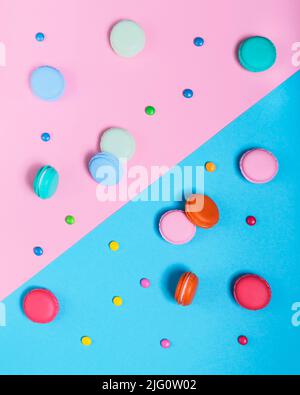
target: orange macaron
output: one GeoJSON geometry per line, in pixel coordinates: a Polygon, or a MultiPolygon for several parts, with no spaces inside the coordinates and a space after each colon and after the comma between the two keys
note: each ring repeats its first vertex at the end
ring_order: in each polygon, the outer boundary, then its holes
{"type": "Polygon", "coordinates": [[[187,306],[191,304],[192,304],[194,298],[198,287],[199,281],[198,277],[193,273],[189,272],[185,272],[181,277],[178,283],[175,294],[175,298],[178,304],[183,306],[187,306]]]}
{"type": "Polygon", "coordinates": [[[193,194],[195,195],[190,196],[186,202],[185,211],[186,215],[190,221],[195,225],[201,228],[208,229],[214,227],[219,221],[219,210],[215,202],[209,197],[205,195],[197,194],[193,194]]]}

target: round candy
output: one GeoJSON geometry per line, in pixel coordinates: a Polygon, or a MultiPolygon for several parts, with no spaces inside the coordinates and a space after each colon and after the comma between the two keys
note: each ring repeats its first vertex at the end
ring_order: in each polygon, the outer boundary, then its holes
{"type": "Polygon", "coordinates": [[[146,278],[142,278],[144,279],[141,279],[140,284],[142,288],[149,288],[151,285],[150,280],[146,278]]]}
{"type": "Polygon", "coordinates": [[[110,36],[110,41],[112,49],[116,52],[119,56],[128,58],[133,57],[140,53],[144,49],[146,41],[145,33],[143,29],[139,25],[133,21],[129,20],[124,20],[119,22],[112,28],[110,36]]]}
{"type": "Polygon", "coordinates": [[[248,216],[246,219],[247,224],[250,226],[255,226],[256,224],[256,218],[253,216],[248,216]]]}
{"type": "Polygon", "coordinates": [[[123,304],[123,299],[119,296],[115,297],[113,299],[113,304],[118,307],[122,306],[123,304]]]}
{"type": "Polygon", "coordinates": [[[159,225],[159,230],[163,238],[167,241],[172,244],[178,245],[185,244],[191,241],[195,235],[196,231],[196,227],[188,220],[184,212],[180,210],[173,210],[166,213],[161,217],[159,225]]]}
{"type": "Polygon", "coordinates": [[[36,40],[39,42],[43,42],[45,40],[45,36],[44,33],[40,32],[36,34],[36,40]]]}
{"type": "Polygon", "coordinates": [[[275,46],[270,40],[264,37],[256,36],[247,39],[241,43],[240,47],[238,52],[239,60],[242,66],[249,71],[254,72],[261,72],[267,70],[273,66],[276,60],[277,55],[275,46]]]}
{"type": "Polygon", "coordinates": [[[170,348],[171,344],[171,342],[167,339],[162,339],[160,343],[162,348],[166,349],[170,348]]]}
{"type": "Polygon", "coordinates": [[[207,196],[199,194],[192,195],[187,201],[185,208],[186,215],[191,222],[192,223],[197,226],[206,229],[211,228],[217,224],[219,220],[219,211],[217,206],[213,200],[207,196]]]}
{"type": "Polygon", "coordinates": [[[38,246],[36,248],[35,246],[33,250],[35,255],[38,256],[42,256],[44,252],[42,248],[38,246]]]}
{"type": "Polygon", "coordinates": [[[33,186],[34,191],[37,196],[42,199],[48,199],[52,197],[55,193],[58,187],[59,179],[59,175],[58,173],[53,167],[49,166],[44,166],[46,167],[41,168],[36,175],[33,186]]]}
{"type": "Polygon", "coordinates": [[[248,274],[241,277],[237,280],[234,286],[234,295],[235,299],[239,305],[247,309],[252,310],[259,310],[264,308],[270,303],[271,297],[271,289],[267,281],[260,277],[252,274],[248,274]]]}
{"type": "Polygon", "coordinates": [[[243,346],[246,346],[248,343],[248,338],[245,336],[239,336],[238,339],[239,344],[243,346]]]}
{"type": "Polygon", "coordinates": [[[136,144],[135,140],[131,134],[127,131],[123,129],[119,128],[111,128],[104,132],[101,138],[100,145],[100,150],[106,152],[113,154],[116,157],[120,159],[130,160],[133,156],[135,152],[136,148],[136,144]]]}
{"type": "Polygon", "coordinates": [[[154,116],[156,112],[156,109],[152,106],[147,106],[145,110],[146,114],[150,116],[154,116]]]}
{"type": "Polygon", "coordinates": [[[274,179],[278,172],[279,168],[278,162],[274,155],[270,152],[264,149],[254,149],[246,152],[242,157],[240,161],[240,169],[244,177],[249,181],[253,183],[260,184],[267,183],[274,179]]]}
{"type": "Polygon", "coordinates": [[[90,346],[92,344],[92,340],[89,336],[85,336],[81,338],[81,341],[82,345],[86,346],[90,346]]]}
{"type": "Polygon", "coordinates": [[[186,98],[192,98],[194,94],[192,90],[190,89],[185,89],[183,92],[183,96],[186,98]]]}
{"type": "Polygon", "coordinates": [[[42,66],[33,71],[30,77],[30,84],[32,92],[38,97],[43,100],[50,101],[58,100],[64,93],[65,89],[65,82],[64,77],[60,71],[52,67],[48,66],[42,66]]]}
{"type": "Polygon", "coordinates": [[[120,248],[120,246],[118,242],[114,241],[111,241],[113,242],[110,242],[109,247],[112,251],[118,251],[120,248]]]}
{"type": "Polygon", "coordinates": [[[175,294],[175,298],[178,304],[184,306],[190,305],[193,301],[198,287],[199,281],[198,277],[194,274],[190,272],[187,272],[182,275],[178,283],[175,294]]]}
{"type": "Polygon", "coordinates": [[[45,132],[47,133],[43,133],[41,136],[42,141],[46,142],[50,141],[51,137],[49,133],[45,132]]]}
{"type": "Polygon", "coordinates": [[[206,171],[209,172],[215,172],[217,168],[215,164],[212,162],[207,162],[205,165],[206,171]]]}
{"type": "Polygon", "coordinates": [[[123,170],[120,162],[117,157],[107,152],[97,153],[90,161],[89,164],[89,170],[92,177],[97,183],[102,184],[107,186],[114,185],[118,184],[120,182],[123,175],[123,170]]]}
{"type": "Polygon", "coordinates": [[[69,225],[71,225],[75,224],[75,220],[74,216],[70,215],[69,215],[65,218],[65,222],[69,225]]]}
{"type": "Polygon", "coordinates": [[[44,289],[36,289],[29,292],[26,296],[23,303],[23,307],[25,315],[32,321],[36,323],[46,324],[52,322],[56,317],[59,311],[59,304],[57,299],[53,293],[48,290],[44,289]]]}
{"type": "Polygon", "coordinates": [[[204,45],[204,39],[201,37],[196,37],[193,42],[194,42],[194,45],[198,47],[200,47],[204,45]]]}

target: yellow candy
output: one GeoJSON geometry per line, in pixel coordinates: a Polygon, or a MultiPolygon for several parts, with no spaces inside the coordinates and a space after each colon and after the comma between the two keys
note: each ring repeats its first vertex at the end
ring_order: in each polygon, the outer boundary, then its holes
{"type": "Polygon", "coordinates": [[[84,336],[83,338],[82,336],[81,343],[85,346],[90,346],[92,343],[92,339],[90,337],[86,336],[84,336]]]}
{"type": "Polygon", "coordinates": [[[113,300],[114,305],[118,307],[122,306],[123,302],[122,298],[118,296],[116,297],[114,297],[113,300]]]}
{"type": "Polygon", "coordinates": [[[207,162],[205,166],[206,170],[209,172],[215,172],[216,170],[216,165],[212,162],[207,162]]]}
{"type": "Polygon", "coordinates": [[[120,247],[119,243],[115,241],[111,241],[113,242],[110,242],[109,246],[112,251],[118,251],[120,247]]]}

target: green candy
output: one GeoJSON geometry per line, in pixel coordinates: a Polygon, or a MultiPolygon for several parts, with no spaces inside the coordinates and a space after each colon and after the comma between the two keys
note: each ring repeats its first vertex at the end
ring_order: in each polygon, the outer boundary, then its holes
{"type": "Polygon", "coordinates": [[[155,115],[156,111],[154,107],[152,106],[147,106],[145,110],[146,114],[150,116],[151,116],[155,115]]]}
{"type": "Polygon", "coordinates": [[[73,225],[75,223],[75,219],[72,215],[68,215],[65,219],[66,223],[69,225],[73,225]]]}
{"type": "Polygon", "coordinates": [[[277,53],[275,45],[268,38],[257,36],[249,38],[242,42],[239,48],[238,54],[239,60],[242,66],[249,71],[254,72],[261,72],[265,71],[269,69],[276,63],[277,53]]]}

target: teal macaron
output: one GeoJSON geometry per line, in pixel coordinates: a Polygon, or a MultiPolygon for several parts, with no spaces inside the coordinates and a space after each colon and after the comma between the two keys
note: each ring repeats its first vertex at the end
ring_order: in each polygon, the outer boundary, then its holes
{"type": "Polygon", "coordinates": [[[275,64],[277,56],[277,51],[275,46],[272,41],[267,38],[259,36],[255,36],[247,39],[242,42],[239,48],[238,53],[239,60],[241,65],[247,70],[253,72],[261,72],[265,71],[269,69],[275,64]]]}
{"type": "Polygon", "coordinates": [[[57,189],[59,181],[59,175],[57,171],[53,167],[48,165],[41,168],[37,173],[34,180],[33,187],[35,194],[40,198],[44,200],[52,197],[55,193],[57,189]]]}

